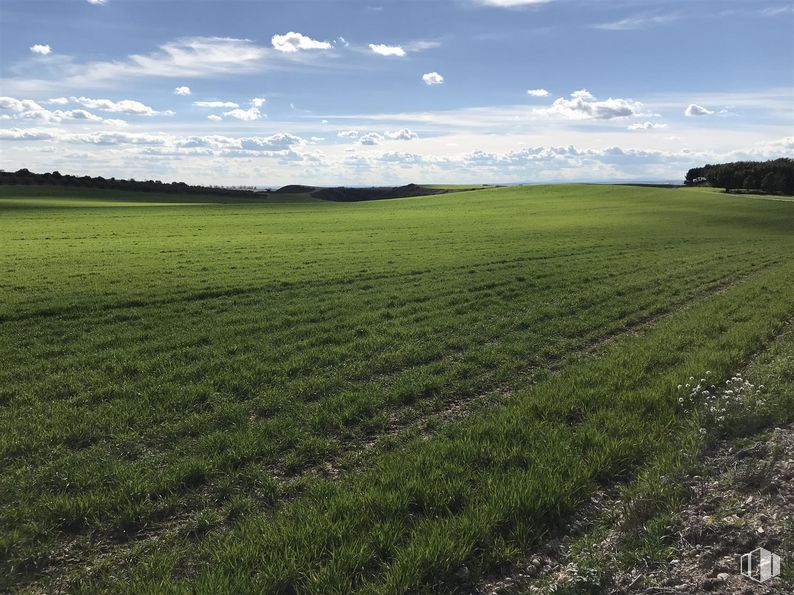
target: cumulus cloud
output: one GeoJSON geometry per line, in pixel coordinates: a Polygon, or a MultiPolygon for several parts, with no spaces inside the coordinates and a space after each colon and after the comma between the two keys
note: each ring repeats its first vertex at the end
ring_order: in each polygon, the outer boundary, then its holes
{"type": "Polygon", "coordinates": [[[375,133],[369,133],[362,136],[359,140],[359,144],[364,145],[379,145],[383,141],[383,137],[379,134],[375,133]]]}
{"type": "Polygon", "coordinates": [[[257,107],[253,106],[246,110],[240,109],[234,109],[223,113],[223,115],[229,117],[244,121],[253,121],[258,119],[262,116],[260,111],[257,107]]]}
{"type": "Polygon", "coordinates": [[[27,111],[33,111],[44,110],[44,108],[33,100],[21,100],[11,97],[0,97],[0,109],[10,110],[17,113],[21,113],[27,111]]]}
{"type": "Polygon", "coordinates": [[[60,97],[56,98],[53,98],[49,100],[48,101],[49,104],[60,105],[65,105],[69,103],[69,99],[65,97],[60,97]]]}
{"type": "Polygon", "coordinates": [[[46,44],[34,44],[29,48],[32,53],[43,55],[47,55],[51,53],[51,47],[46,44]]]}
{"type": "Polygon", "coordinates": [[[384,56],[393,56],[402,57],[406,55],[406,51],[400,46],[391,46],[384,44],[369,44],[369,48],[375,53],[384,56]]]}
{"type": "Polygon", "coordinates": [[[266,137],[251,137],[240,139],[240,148],[244,150],[257,151],[283,151],[302,144],[305,142],[302,138],[292,134],[286,133],[279,133],[266,137]]]}
{"type": "Polygon", "coordinates": [[[102,131],[93,133],[71,135],[65,140],[69,140],[96,145],[117,145],[121,144],[142,145],[165,145],[167,141],[167,137],[163,135],[158,135],[142,133],[134,133],[102,131]]]}
{"type": "Polygon", "coordinates": [[[527,95],[534,97],[546,97],[550,94],[549,93],[546,89],[540,88],[538,89],[533,89],[527,90],[527,95]]]}
{"type": "Polygon", "coordinates": [[[403,166],[417,165],[425,162],[427,160],[422,156],[417,154],[404,152],[386,152],[379,155],[379,160],[384,163],[391,164],[397,164],[403,166]]]}
{"type": "Polygon", "coordinates": [[[693,117],[710,115],[714,113],[714,112],[702,106],[695,104],[690,104],[685,111],[685,115],[689,117],[693,117]]]}
{"type": "Polygon", "coordinates": [[[657,129],[662,129],[667,128],[667,124],[661,123],[654,123],[649,121],[645,121],[645,122],[633,124],[627,127],[628,130],[635,131],[657,129]]]}
{"type": "Polygon", "coordinates": [[[594,99],[594,96],[590,92],[585,89],[581,89],[583,90],[578,90],[571,93],[571,97],[579,99],[590,100],[594,99]]]}
{"type": "Polygon", "coordinates": [[[295,53],[302,50],[325,49],[331,49],[332,45],[328,42],[315,40],[300,33],[294,32],[289,32],[283,35],[274,35],[271,40],[273,48],[279,52],[290,53],[295,53]]]}
{"type": "Polygon", "coordinates": [[[26,129],[14,128],[9,129],[0,129],[0,140],[22,141],[55,140],[58,136],[57,131],[53,131],[25,128],[26,129]]]}
{"type": "Polygon", "coordinates": [[[415,132],[406,128],[397,131],[391,132],[386,132],[385,135],[388,138],[394,140],[402,140],[406,141],[411,140],[418,138],[418,134],[415,132]]]}
{"type": "Polygon", "coordinates": [[[187,96],[191,95],[191,91],[189,87],[187,86],[180,86],[175,88],[174,93],[175,94],[181,96],[187,96]]]}
{"type": "Polygon", "coordinates": [[[212,121],[222,121],[223,118],[220,116],[215,114],[211,114],[207,116],[208,119],[212,121]]]}
{"type": "Polygon", "coordinates": [[[359,136],[359,132],[356,130],[348,130],[346,131],[339,131],[337,134],[338,137],[343,138],[356,138],[359,136]]]}
{"type": "Polygon", "coordinates": [[[118,101],[114,101],[107,99],[99,99],[84,97],[70,97],[70,101],[91,109],[115,113],[122,113],[131,115],[151,116],[167,112],[159,112],[148,106],[138,101],[126,99],[118,101]]]}
{"type": "Polygon", "coordinates": [[[263,106],[265,104],[266,100],[265,98],[255,97],[250,100],[251,105],[258,108],[263,106]]]}
{"type": "Polygon", "coordinates": [[[11,97],[0,97],[0,110],[4,110],[12,113],[6,114],[4,119],[15,119],[38,120],[46,122],[60,122],[66,120],[80,120],[88,122],[102,122],[103,118],[92,113],[82,109],[70,110],[48,110],[33,100],[25,99],[21,100],[11,97]]]}
{"type": "Polygon", "coordinates": [[[27,129],[0,129],[0,140],[51,140],[70,143],[97,145],[127,145],[149,147],[161,147],[166,150],[175,153],[227,156],[254,155],[277,152],[289,151],[307,143],[303,138],[289,133],[277,133],[270,136],[232,137],[217,135],[195,136],[178,136],[163,134],[136,133],[117,131],[101,131],[89,133],[69,133],[57,128],[47,129],[27,129]]]}
{"type": "Polygon", "coordinates": [[[554,101],[551,107],[538,110],[539,113],[573,120],[604,119],[622,118],[641,115],[646,113],[643,105],[639,102],[627,99],[611,98],[599,102],[587,89],[573,92],[570,99],[560,98],[554,101]]]}
{"type": "Polygon", "coordinates": [[[69,119],[81,120],[96,121],[101,121],[104,119],[99,116],[93,114],[85,110],[79,109],[74,110],[70,110],[62,113],[69,115],[69,119]]]}
{"type": "Polygon", "coordinates": [[[426,85],[431,86],[436,85],[440,85],[444,83],[444,77],[436,72],[431,72],[422,75],[422,79],[426,85]]]}
{"type": "Polygon", "coordinates": [[[106,4],[107,0],[87,0],[88,3],[94,5],[102,5],[106,4]]]}

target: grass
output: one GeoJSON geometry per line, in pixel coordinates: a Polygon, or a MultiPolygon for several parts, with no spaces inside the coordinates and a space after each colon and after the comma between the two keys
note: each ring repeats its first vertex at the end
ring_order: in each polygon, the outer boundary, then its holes
{"type": "Polygon", "coordinates": [[[350,204],[308,200],[164,204],[147,195],[47,195],[43,189],[0,188],[0,328],[5,339],[0,350],[0,564],[9,586],[33,582],[104,591],[122,571],[130,590],[164,589],[362,591],[449,590],[462,563],[481,574],[509,562],[579,504],[596,486],[638,472],[658,447],[676,441],[686,421],[673,390],[681,379],[707,368],[725,376],[769,339],[793,312],[794,212],[788,204],[691,190],[567,185],[491,189],[437,196],[350,204]],[[411,430],[411,424],[478,396],[504,394],[507,402],[426,434],[411,430]],[[337,479],[322,470],[348,467],[352,459],[360,462],[337,479]],[[390,440],[397,419],[410,430],[390,440]],[[379,438],[364,460],[355,456],[379,438]],[[581,356],[597,348],[596,359],[581,356]]]}
{"type": "MultiPolygon", "coordinates": [[[[679,441],[660,444],[651,461],[634,480],[619,487],[620,498],[607,511],[592,521],[593,525],[584,535],[573,542],[567,559],[577,565],[576,579],[565,587],[544,585],[551,592],[576,594],[601,592],[615,587],[611,582],[614,574],[635,569],[664,569],[676,556],[676,546],[681,547],[675,531],[682,521],[677,516],[690,496],[684,477],[715,475],[708,459],[703,460],[721,440],[739,449],[744,440],[754,444],[772,428],[794,422],[794,333],[789,320],[778,336],[753,357],[745,368],[743,376],[756,387],[764,385],[763,400],[742,399],[742,407],[729,408],[722,422],[713,427],[713,416],[706,407],[684,422],[679,441]],[[619,553],[613,558],[611,552],[600,550],[599,545],[616,526],[620,543],[619,553]]],[[[784,520],[782,542],[779,549],[784,558],[794,545],[794,527],[784,520]]],[[[784,563],[780,580],[793,583],[794,573],[784,563]]]]}

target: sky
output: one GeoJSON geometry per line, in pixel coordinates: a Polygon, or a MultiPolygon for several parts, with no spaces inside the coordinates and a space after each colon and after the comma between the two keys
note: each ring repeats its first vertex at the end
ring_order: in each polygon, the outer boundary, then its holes
{"type": "Polygon", "coordinates": [[[405,183],[524,183],[578,181],[680,181],[690,167],[722,161],[794,157],[794,0],[246,0],[0,0],[0,168],[183,182],[198,184],[276,186],[291,183],[322,185],[391,185],[405,183]]]}

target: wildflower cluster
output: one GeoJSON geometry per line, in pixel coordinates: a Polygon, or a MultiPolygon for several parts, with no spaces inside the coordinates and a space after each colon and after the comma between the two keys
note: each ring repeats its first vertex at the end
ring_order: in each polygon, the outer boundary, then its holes
{"type": "Polygon", "coordinates": [[[751,417],[761,414],[766,403],[763,395],[764,385],[757,386],[742,377],[741,373],[737,373],[722,384],[709,384],[711,370],[705,373],[706,378],[700,378],[698,382],[694,377],[690,377],[688,382],[677,387],[680,394],[678,398],[679,405],[684,409],[689,411],[697,409],[701,412],[701,434],[705,434],[710,430],[715,430],[751,417]]]}

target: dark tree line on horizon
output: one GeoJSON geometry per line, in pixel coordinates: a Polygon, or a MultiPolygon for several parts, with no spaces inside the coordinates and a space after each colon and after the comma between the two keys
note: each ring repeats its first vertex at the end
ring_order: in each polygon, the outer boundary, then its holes
{"type": "Polygon", "coordinates": [[[0,172],[0,185],[43,185],[80,187],[148,192],[191,194],[209,194],[229,196],[261,196],[261,193],[252,188],[229,188],[217,186],[204,186],[190,185],[183,182],[173,182],[167,183],[157,180],[142,181],[99,177],[65,175],[57,172],[38,174],[25,169],[21,169],[15,172],[0,172]]]}
{"type": "Polygon", "coordinates": [[[786,158],[762,162],[744,161],[720,164],[711,164],[691,169],[686,173],[685,185],[694,185],[707,184],[713,187],[724,188],[726,192],[737,191],[773,194],[794,195],[794,159],[786,158]]]}

